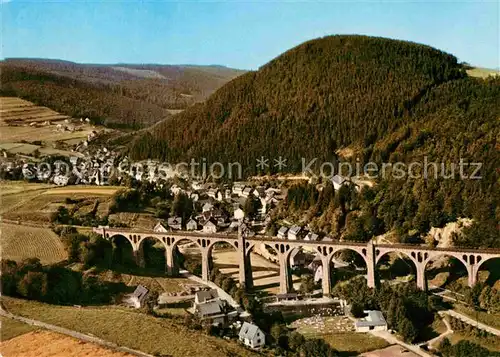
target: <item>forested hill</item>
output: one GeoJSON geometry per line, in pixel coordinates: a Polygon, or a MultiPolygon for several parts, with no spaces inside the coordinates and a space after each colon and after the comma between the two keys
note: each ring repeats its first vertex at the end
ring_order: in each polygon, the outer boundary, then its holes
{"type": "MultiPolygon", "coordinates": [[[[262,155],[287,157],[290,163],[299,163],[302,156],[330,159],[336,149],[360,142],[365,146],[371,145],[386,134],[411,121],[414,109],[422,97],[432,88],[444,82],[464,77],[466,73],[453,56],[423,45],[386,39],[360,36],[331,36],[307,42],[292,49],[273,60],[256,72],[250,72],[237,78],[221,88],[206,101],[155,127],[152,135],[136,142],[131,151],[133,157],[157,157],[173,160],[203,156],[210,160],[237,160],[252,167],[256,158],[262,155]]],[[[288,169],[298,169],[295,164],[288,169]]]]}
{"type": "Polygon", "coordinates": [[[35,59],[6,59],[0,63],[1,76],[1,95],[17,96],[54,109],[65,114],[76,117],[87,117],[111,127],[128,128],[140,128],[148,126],[169,117],[177,110],[184,109],[195,103],[202,101],[225,83],[245,72],[221,66],[161,65],[133,65],[127,64],[107,65],[81,64],[57,60],[35,59]]]}
{"type": "Polygon", "coordinates": [[[348,235],[363,241],[371,236],[395,229],[401,232],[402,241],[409,239],[408,232],[424,233],[432,226],[440,226],[459,217],[473,217],[478,223],[468,236],[457,238],[458,244],[474,246],[498,246],[500,212],[497,208],[500,204],[497,169],[500,162],[497,139],[500,135],[500,78],[479,79],[466,77],[465,69],[453,56],[427,46],[407,42],[361,36],[331,36],[307,42],[283,54],[256,71],[247,73],[231,81],[218,90],[203,103],[191,107],[170,120],[159,123],[135,139],[128,148],[132,159],[157,158],[173,162],[203,158],[210,162],[240,162],[248,174],[256,174],[256,159],[262,156],[270,159],[269,171],[274,172],[273,159],[281,156],[287,159],[285,171],[297,172],[302,170],[302,156],[308,161],[318,157],[317,163],[338,159],[336,150],[351,148],[355,154],[347,160],[359,159],[361,164],[371,161],[378,163],[424,161],[442,163],[448,168],[452,163],[458,166],[460,161],[482,163],[480,180],[458,179],[458,167],[452,179],[395,179],[391,175],[379,179],[373,191],[348,204],[345,197],[322,203],[304,196],[300,217],[305,211],[326,232],[357,232],[348,235]]]}

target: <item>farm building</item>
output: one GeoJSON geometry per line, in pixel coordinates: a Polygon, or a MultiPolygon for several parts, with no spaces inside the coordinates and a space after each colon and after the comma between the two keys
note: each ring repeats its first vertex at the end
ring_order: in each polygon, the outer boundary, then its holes
{"type": "Polygon", "coordinates": [[[367,316],[355,322],[355,328],[357,332],[380,331],[387,331],[387,324],[385,319],[381,311],[375,310],[365,310],[364,312],[367,316]]]}

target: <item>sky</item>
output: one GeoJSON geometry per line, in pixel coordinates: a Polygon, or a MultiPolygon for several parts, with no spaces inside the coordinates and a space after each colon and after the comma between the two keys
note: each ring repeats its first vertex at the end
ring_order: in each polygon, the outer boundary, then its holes
{"type": "Polygon", "coordinates": [[[372,1],[286,1],[203,1],[130,1],[104,0],[84,1],[54,0],[46,1],[0,0],[2,40],[1,57],[31,57],[60,59],[83,63],[217,64],[240,69],[257,69],[281,53],[307,40],[333,34],[361,34],[401,39],[430,45],[455,55],[458,59],[479,67],[500,68],[500,6],[498,1],[392,1],[388,2],[372,1]]]}

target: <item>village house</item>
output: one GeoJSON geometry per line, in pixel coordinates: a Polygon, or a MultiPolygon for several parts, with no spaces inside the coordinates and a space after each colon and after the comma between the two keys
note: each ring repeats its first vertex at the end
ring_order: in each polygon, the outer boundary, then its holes
{"type": "Polygon", "coordinates": [[[199,317],[201,321],[209,321],[215,325],[226,325],[228,322],[228,317],[225,311],[228,307],[228,304],[225,300],[217,299],[206,303],[200,304],[195,307],[195,314],[199,317]]]}
{"type": "Polygon", "coordinates": [[[194,180],[191,184],[191,188],[196,191],[201,190],[203,188],[203,184],[199,182],[195,181],[194,180]]]}
{"type": "Polygon", "coordinates": [[[211,188],[207,191],[207,195],[215,200],[220,201],[224,200],[223,199],[223,196],[221,191],[219,189],[215,188],[211,188]]]}
{"type": "Polygon", "coordinates": [[[243,220],[245,216],[245,212],[240,208],[239,208],[234,211],[234,219],[239,220],[243,220]]]}
{"type": "Polygon", "coordinates": [[[266,196],[266,192],[264,187],[262,186],[258,186],[254,189],[253,193],[255,197],[260,198],[265,198],[266,196]]]}
{"type": "Polygon", "coordinates": [[[168,232],[168,229],[164,226],[162,222],[158,222],[154,227],[153,230],[154,232],[163,233],[168,232]]]}
{"type": "Polygon", "coordinates": [[[196,306],[197,305],[211,301],[219,298],[218,291],[215,289],[212,289],[208,290],[201,290],[196,292],[195,294],[195,298],[194,302],[196,306]]]}
{"type": "Polygon", "coordinates": [[[136,308],[140,308],[142,306],[145,299],[148,293],[148,289],[141,285],[138,285],[134,292],[130,294],[128,294],[124,297],[123,302],[128,306],[136,308]]]}
{"type": "Polygon", "coordinates": [[[232,193],[236,195],[241,196],[242,192],[245,187],[245,184],[241,182],[234,182],[232,189],[232,193]]]}
{"type": "Polygon", "coordinates": [[[306,260],[306,256],[304,252],[300,249],[294,249],[290,254],[289,260],[290,262],[290,266],[293,268],[301,268],[305,266],[306,260]]]}
{"type": "Polygon", "coordinates": [[[176,230],[181,230],[182,228],[182,218],[180,217],[170,217],[172,218],[168,218],[167,223],[170,228],[176,230]]]}
{"type": "Polygon", "coordinates": [[[175,184],[171,186],[170,190],[171,194],[175,196],[176,195],[183,191],[182,188],[175,184]]]}
{"type": "Polygon", "coordinates": [[[240,227],[240,222],[238,221],[233,221],[235,220],[231,221],[229,227],[228,227],[231,231],[235,231],[238,230],[239,225],[240,227]]]}
{"type": "Polygon", "coordinates": [[[304,238],[304,241],[317,241],[319,239],[319,235],[311,231],[310,230],[304,238]]]}
{"type": "Polygon", "coordinates": [[[202,212],[207,212],[211,211],[214,207],[210,202],[206,202],[202,207],[202,212]]]}
{"type": "Polygon", "coordinates": [[[214,209],[210,211],[210,213],[212,217],[217,219],[221,218],[224,220],[225,220],[229,217],[228,216],[225,211],[221,210],[223,209],[214,208],[214,209]]]}
{"type": "Polygon", "coordinates": [[[292,226],[288,231],[288,239],[291,240],[295,240],[299,239],[299,233],[300,233],[302,228],[300,226],[294,225],[296,226],[292,226]]]}
{"type": "Polygon", "coordinates": [[[284,226],[283,226],[278,230],[277,237],[281,239],[286,239],[288,230],[288,227],[284,226]]]}
{"type": "Polygon", "coordinates": [[[245,345],[253,349],[257,349],[265,345],[265,335],[263,331],[256,325],[246,322],[244,322],[240,330],[239,335],[239,340],[245,345]]]}
{"type": "Polygon", "coordinates": [[[246,198],[250,197],[251,193],[252,195],[253,189],[252,187],[245,187],[242,192],[241,195],[241,196],[246,198]]]}
{"type": "Polygon", "coordinates": [[[349,182],[348,178],[342,176],[337,174],[338,175],[334,175],[331,179],[332,185],[333,183],[334,190],[339,190],[341,187],[349,182]]]}
{"type": "Polygon", "coordinates": [[[53,181],[56,185],[63,186],[67,185],[69,181],[69,177],[65,175],[56,175],[55,177],[54,175],[53,181]]]}
{"type": "Polygon", "coordinates": [[[317,253],[314,258],[311,262],[307,267],[314,275],[314,282],[317,283],[322,280],[323,269],[322,264],[321,256],[317,253]]]}
{"type": "Polygon", "coordinates": [[[365,310],[364,312],[367,316],[355,322],[355,326],[356,332],[382,331],[387,331],[387,324],[385,319],[381,311],[375,310],[365,310]]]}
{"type": "Polygon", "coordinates": [[[192,218],[190,218],[188,222],[186,224],[186,230],[191,231],[197,230],[198,228],[198,224],[196,220],[192,218]]]}
{"type": "Polygon", "coordinates": [[[203,225],[203,233],[207,233],[212,234],[217,232],[218,228],[217,222],[212,218],[209,218],[203,225]]]}

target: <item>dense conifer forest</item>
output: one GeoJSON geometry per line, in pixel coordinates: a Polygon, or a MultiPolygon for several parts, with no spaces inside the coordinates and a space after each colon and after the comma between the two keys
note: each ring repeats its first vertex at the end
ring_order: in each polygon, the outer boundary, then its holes
{"type": "MultiPolygon", "coordinates": [[[[477,79],[468,77],[463,66],[453,56],[430,47],[408,42],[362,36],[330,36],[304,43],[278,57],[254,72],[247,73],[226,84],[206,100],[159,124],[137,138],[128,148],[132,159],[159,158],[173,163],[183,160],[206,158],[208,162],[240,162],[247,175],[259,173],[276,173],[272,159],[282,156],[288,160],[285,171],[300,172],[303,168],[301,158],[318,158],[317,163],[328,161],[375,162],[380,166],[384,163],[437,162],[437,173],[432,166],[427,179],[396,178],[390,174],[375,178],[376,185],[347,207],[339,202],[330,204],[316,202],[317,197],[308,198],[309,216],[325,220],[321,226],[330,233],[332,212],[340,209],[344,218],[340,220],[342,229],[352,224],[352,239],[365,240],[371,237],[358,237],[355,231],[378,233],[398,229],[401,240],[412,241],[412,235],[427,232],[430,226],[441,226],[460,217],[472,217],[477,222],[463,234],[454,237],[458,245],[489,247],[499,245],[498,223],[500,219],[497,169],[500,162],[497,139],[500,135],[500,78],[477,79]],[[466,163],[481,163],[480,179],[460,178],[459,166],[461,158],[466,163]],[[262,156],[272,160],[267,172],[258,172],[255,160],[262,156]],[[350,148],[353,155],[342,157],[337,150],[350,148]]],[[[474,170],[469,166],[464,169],[464,175],[470,176],[474,170]]]]}
{"type": "Polygon", "coordinates": [[[217,66],[108,65],[87,65],[55,60],[27,59],[9,59],[0,62],[1,78],[0,96],[17,96],[74,117],[88,117],[96,123],[116,128],[133,129],[146,127],[171,116],[170,110],[184,109],[195,103],[203,100],[217,88],[244,71],[217,66]]]}

